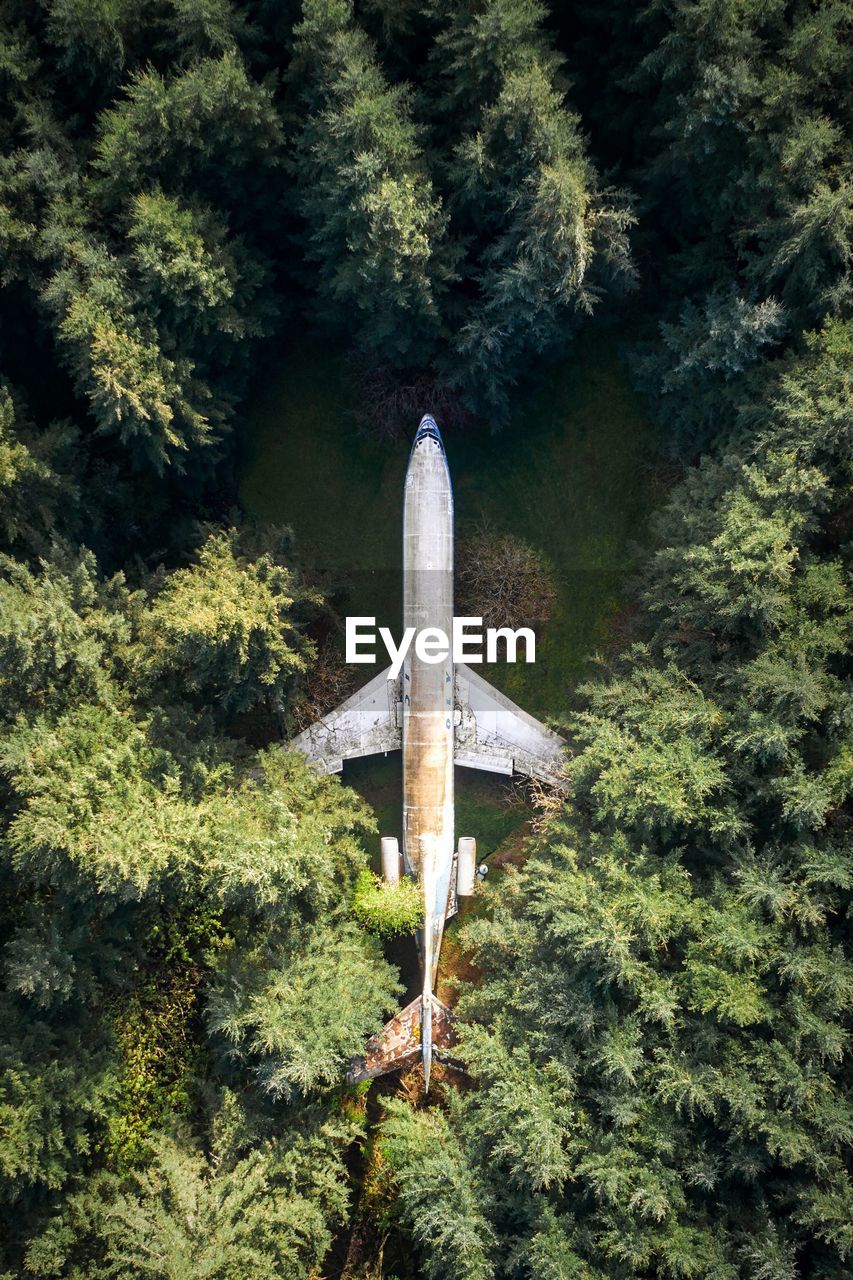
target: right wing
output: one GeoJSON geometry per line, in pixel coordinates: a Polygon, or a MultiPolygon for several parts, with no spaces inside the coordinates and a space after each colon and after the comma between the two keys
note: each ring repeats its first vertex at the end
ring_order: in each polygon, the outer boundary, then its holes
{"type": "Polygon", "coordinates": [[[564,763],[565,744],[559,735],[523,710],[467,665],[457,664],[455,669],[457,721],[455,733],[455,762],[461,766],[510,775],[515,772],[540,779],[561,788],[565,786],[564,763]]]}
{"type": "Polygon", "coordinates": [[[311,762],[321,766],[328,773],[341,772],[344,760],[402,748],[402,709],[399,701],[400,681],[389,679],[387,667],[339,706],[311,725],[290,742],[289,746],[303,752],[311,762]]]}

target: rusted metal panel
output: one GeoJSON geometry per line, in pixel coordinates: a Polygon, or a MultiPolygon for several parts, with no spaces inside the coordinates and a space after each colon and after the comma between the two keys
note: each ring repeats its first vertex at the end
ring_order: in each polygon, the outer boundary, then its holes
{"type": "MultiPolygon", "coordinates": [[[[348,1083],[355,1083],[374,1078],[412,1064],[422,1055],[422,1022],[423,999],[420,994],[389,1021],[381,1031],[367,1042],[365,1054],[352,1058],[347,1077],[348,1083]]],[[[458,1042],[452,1012],[433,995],[430,1000],[432,1012],[432,1040],[435,1048],[446,1053],[458,1042]]]]}

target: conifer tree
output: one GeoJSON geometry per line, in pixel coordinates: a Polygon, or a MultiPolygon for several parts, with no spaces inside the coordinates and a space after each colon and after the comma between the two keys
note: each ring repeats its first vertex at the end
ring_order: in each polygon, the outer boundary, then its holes
{"type": "Polygon", "coordinates": [[[447,115],[448,146],[454,148],[446,176],[453,229],[469,246],[463,275],[476,283],[476,295],[459,314],[448,376],[462,385],[471,404],[498,426],[507,418],[509,389],[531,355],[546,352],[576,328],[582,315],[592,311],[605,284],[631,282],[633,274],[626,234],[634,219],[625,193],[602,190],[585,150],[577,117],[568,110],[559,58],[542,26],[545,9],[526,0],[492,0],[475,11],[464,5],[436,5],[431,11],[439,25],[433,55],[434,75],[447,115]]]}
{"type": "Polygon", "coordinates": [[[317,282],[325,313],[339,325],[342,314],[348,316],[358,342],[367,349],[398,362],[422,360],[428,355],[439,326],[438,302],[450,276],[450,261],[444,240],[446,221],[427,174],[412,116],[408,87],[387,84],[368,36],[355,24],[350,0],[309,0],[294,34],[294,59],[289,75],[299,120],[294,159],[298,210],[306,225],[304,243],[307,260],[317,263],[317,282]]]}
{"type": "MultiPolygon", "coordinates": [[[[465,940],[486,979],[466,988],[460,1012],[470,1020],[458,1051],[477,1082],[448,1105],[467,1180],[483,1186],[478,1201],[498,1274],[514,1274],[518,1261],[544,1275],[729,1277],[747,1275],[841,1280],[850,1268],[853,1191],[841,1152],[853,1131],[848,1061],[853,971],[849,922],[851,875],[847,812],[853,787],[847,720],[851,598],[842,540],[851,451],[849,325],[832,324],[810,337],[803,355],[765,373],[763,395],[743,405],[738,432],[721,452],[690,472],[661,517],[645,581],[648,641],[623,653],[607,677],[589,685],[572,723],[571,800],[547,822],[522,869],[510,872],[465,927],[465,940]]],[[[400,1126],[392,1112],[390,1153],[402,1189],[431,1175],[416,1117],[400,1126]]],[[[405,1225],[431,1272],[441,1275],[447,1253],[406,1214],[405,1225]]]]}
{"type": "Polygon", "coordinates": [[[305,668],[313,651],[296,630],[300,610],[317,599],[299,584],[293,573],[268,552],[251,558],[240,547],[240,535],[234,530],[211,533],[198,552],[198,564],[171,573],[145,613],[141,615],[138,654],[140,668],[157,678],[175,681],[186,692],[195,694],[227,714],[248,709],[263,699],[283,712],[285,686],[305,668]]]}

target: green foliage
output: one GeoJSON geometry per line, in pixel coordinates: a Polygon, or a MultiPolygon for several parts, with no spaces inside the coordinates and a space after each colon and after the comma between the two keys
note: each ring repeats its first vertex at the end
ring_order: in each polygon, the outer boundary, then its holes
{"type": "Polygon", "coordinates": [[[198,552],[196,565],[172,572],[141,619],[138,646],[140,668],[150,676],[177,680],[184,689],[218,705],[226,713],[243,711],[264,698],[273,706],[283,708],[284,690],[295,674],[304,670],[314,650],[297,631],[295,623],[299,608],[317,599],[300,585],[292,572],[267,552],[250,558],[242,548],[237,530],[212,532],[198,552]]]}
{"type": "Polygon", "coordinates": [[[134,198],[128,225],[129,256],[139,280],[139,295],[170,346],[173,342],[193,351],[197,364],[208,373],[219,358],[235,359],[239,343],[268,333],[272,310],[266,292],[268,280],[265,266],[240,237],[230,236],[228,221],[212,210],[186,206],[156,190],[134,198]]]}
{"type": "Polygon", "coordinates": [[[348,1059],[362,1049],[365,1039],[382,1025],[383,1015],[392,1011],[401,988],[374,941],[346,926],[314,928],[284,947],[274,944],[240,959],[224,976],[223,984],[210,1003],[210,1025],[230,1043],[232,1053],[248,1064],[263,1090],[277,1098],[334,1087],[344,1076],[348,1059]]]}
{"type": "Polygon", "coordinates": [[[73,501],[77,494],[73,476],[62,475],[58,466],[71,463],[70,454],[76,439],[73,429],[64,424],[54,424],[51,429],[38,435],[31,430],[22,429],[21,414],[8,387],[0,382],[0,531],[7,545],[22,545],[28,550],[44,550],[47,536],[56,525],[58,508],[64,502],[73,501]]]}
{"type": "Polygon", "coordinates": [[[416,1112],[400,1099],[387,1101],[380,1148],[397,1184],[397,1213],[423,1252],[424,1274],[429,1280],[447,1280],[462,1275],[474,1280],[487,1280],[495,1274],[491,1256],[494,1234],[482,1209],[483,1189],[468,1162],[452,1123],[437,1109],[416,1112]]]}
{"type": "Polygon", "coordinates": [[[130,635],[124,612],[125,587],[120,576],[106,583],[99,581],[95,559],[88,551],[75,556],[61,552],[50,561],[43,562],[40,574],[7,557],[2,563],[3,576],[0,580],[0,715],[9,723],[21,712],[36,713],[62,710],[75,700],[109,702],[112,697],[110,675],[113,659],[130,635]]]}
{"type": "Polygon", "coordinates": [[[423,920],[423,893],[417,882],[406,876],[393,885],[365,869],[360,874],[356,884],[352,907],[355,918],[363,927],[383,938],[414,933],[423,920]]]}
{"type": "MultiPolygon", "coordinates": [[[[692,249],[682,231],[679,237],[688,273],[737,257],[750,283],[767,295],[769,283],[781,290],[781,300],[802,309],[810,318],[840,306],[849,294],[849,242],[845,245],[845,205],[849,203],[849,156],[839,118],[844,108],[844,43],[850,20],[843,4],[831,2],[819,7],[746,4],[728,7],[702,0],[689,8],[655,5],[651,14],[664,17],[660,40],[641,64],[636,78],[659,91],[654,105],[663,144],[651,169],[657,189],[667,188],[670,210],[684,208],[683,228],[695,229],[692,249]]],[[[662,217],[672,226],[674,218],[662,209],[662,217]]]]}
{"type": "Polygon", "coordinates": [[[47,11],[46,27],[49,40],[60,49],[59,66],[70,76],[77,76],[92,84],[105,81],[114,85],[128,58],[129,49],[139,34],[140,6],[129,0],[48,0],[44,7],[47,11]]]}
{"type": "MultiPolygon", "coordinates": [[[[513,474],[494,491],[553,558],[561,597],[574,591],[584,478],[617,439],[618,404],[587,411],[563,459],[544,419],[567,416],[553,399],[526,416],[511,390],[571,339],[592,310],[618,322],[614,293],[639,279],[646,292],[633,369],[682,458],[709,451],[685,473],[658,521],[626,647],[575,699],[556,660],[536,679],[544,713],[570,706],[572,802],[542,821],[525,861],[487,890],[461,931],[480,980],[463,991],[459,1045],[469,1082],[423,1110],[393,1099],[379,1125],[376,1165],[397,1199],[380,1225],[414,1248],[426,1276],[618,1280],[842,1280],[851,1255],[850,930],[850,530],[851,432],[849,4],[751,1],[551,6],[532,0],[278,3],[274,0],[0,0],[0,308],[6,380],[0,386],[0,1021],[0,1274],[68,1278],[318,1276],[349,1204],[344,1156],[364,1104],[339,1091],[348,1059],[395,1005],[400,988],[374,934],[410,930],[419,918],[416,887],[380,888],[365,866],[371,814],[349,791],[269,741],[314,650],[304,631],[318,609],[284,534],[234,528],[232,466],[241,458],[241,399],[280,314],[312,315],[359,351],[364,385],[427,387],[521,433],[477,475],[513,474]],[[558,459],[565,491],[540,483],[558,459]]],[[[329,460],[295,379],[286,460],[295,475],[329,460]]],[[[610,568],[633,513],[611,494],[606,531],[586,539],[586,561],[610,568]]],[[[373,471],[354,485],[352,451],[344,451],[339,491],[381,510],[373,471]]],[[[342,547],[353,526],[322,510],[318,545],[342,547]]],[[[477,435],[456,445],[472,460],[488,452],[477,435]]],[[[555,641],[583,659],[579,628],[555,641]]]]}
{"type": "Polygon", "coordinates": [[[664,394],[661,410],[677,450],[689,457],[730,426],[751,378],[740,374],[761,347],[773,346],[780,304],[785,310],[786,328],[794,330],[848,313],[851,294],[851,148],[846,122],[850,90],[845,75],[851,16],[843,0],[828,0],[818,5],[747,2],[724,6],[713,0],[682,6],[659,0],[638,16],[626,10],[634,47],[615,41],[618,70],[610,72],[630,94],[621,125],[632,134],[632,179],[649,205],[667,299],[660,343],[646,354],[644,375],[652,395],[664,394]]]}
{"type": "Polygon", "coordinates": [[[452,157],[446,169],[453,224],[469,245],[463,276],[476,284],[475,300],[465,307],[455,338],[451,365],[473,408],[487,412],[498,426],[507,415],[508,389],[532,354],[541,355],[577,326],[577,314],[592,311],[606,282],[632,280],[626,233],[634,221],[625,192],[598,191],[595,171],[585,154],[577,118],[566,109],[565,90],[559,79],[560,60],[541,27],[545,8],[525,0],[493,0],[477,12],[456,4],[434,6],[441,25],[434,50],[437,82],[446,89],[442,99],[451,115],[452,157]],[[462,103],[463,134],[456,134],[457,107],[462,103]]]}
{"type": "Polygon", "coordinates": [[[590,800],[603,820],[677,833],[688,825],[708,828],[719,836],[735,836],[740,825],[729,800],[726,773],[718,747],[726,729],[723,712],[673,666],[662,669],[642,666],[643,652],[639,648],[634,655],[636,663],[625,681],[581,689],[589,695],[589,707],[579,715],[574,726],[575,739],[581,749],[569,768],[578,800],[590,800]]]}
{"type": "Polygon", "coordinates": [[[125,240],[117,253],[59,210],[59,221],[47,231],[57,247],[56,268],[42,294],[56,318],[59,337],[71,375],[88,398],[100,432],[113,433],[159,470],[170,463],[182,466],[181,454],[215,441],[232,408],[233,396],[216,377],[216,362],[234,358],[238,342],[266,333],[271,310],[263,296],[265,269],[240,240],[229,237],[227,221],[209,209],[191,208],[155,189],[132,197],[125,240]]]}
{"type": "Polygon", "coordinates": [[[291,1151],[304,1130],[292,1107],[298,1092],[334,1089],[350,1057],[396,1003],[398,984],[374,942],[345,922],[365,856],[360,836],[373,825],[367,808],[337,783],[278,747],[257,753],[228,739],[194,703],[197,695],[249,701],[311,652],[301,635],[297,601],[314,603],[277,558],[282,540],[231,531],[209,534],[194,568],[143,576],[144,588],[131,590],[122,574],[105,581],[91,552],[57,549],[34,569],[6,557],[0,588],[0,644],[4,657],[0,706],[6,730],[0,750],[4,808],[0,847],[5,947],[2,955],[4,1044],[0,1053],[0,1215],[3,1264],[45,1275],[124,1274],[140,1249],[160,1275],[178,1231],[188,1231],[181,1265],[192,1266],[200,1247],[184,1208],[196,1203],[211,1267],[260,1275],[285,1264],[299,1275],[318,1265],[345,1204],[339,1156],[348,1137],[337,1131],[311,1146],[312,1173],[293,1173],[291,1151]],[[261,1107],[289,1104],[275,1122],[280,1151],[270,1155],[265,1125],[244,1142],[242,1173],[231,1183],[199,1154],[201,1101],[225,1079],[255,1086],[261,1107]],[[177,1147],[161,1135],[180,1123],[192,1131],[177,1147]],[[224,1215],[218,1236],[206,1222],[216,1212],[224,1215]],[[226,1228],[228,1204],[240,1225],[226,1228]]]}
{"type": "Polygon", "coordinates": [[[167,78],[150,69],[134,76],[126,90],[126,97],[100,115],[94,161],[96,196],[110,207],[123,206],[128,194],[160,187],[169,194],[185,192],[217,205],[224,200],[240,220],[240,207],[227,200],[227,191],[235,186],[244,192],[248,205],[242,216],[262,210],[270,199],[264,188],[280,160],[282,133],[269,88],[252,80],[238,54],[226,51],[219,57],[200,60],[181,73],[167,78]]]}
{"type": "Polygon", "coordinates": [[[300,118],[294,165],[298,188],[297,209],[307,225],[306,258],[318,264],[317,277],[327,313],[337,319],[354,311],[359,316],[358,337],[362,345],[392,359],[423,358],[420,348],[434,336],[438,325],[436,302],[449,277],[449,258],[442,243],[446,222],[424,166],[411,116],[410,93],[405,86],[388,86],[368,37],[355,25],[350,0],[307,0],[300,25],[294,30],[294,61],[290,71],[300,118]]]}
{"type": "Polygon", "coordinates": [[[203,901],[194,906],[182,902],[176,914],[160,913],[145,940],[146,964],[130,995],[116,1000],[111,1013],[119,1067],[118,1090],[114,1108],[108,1116],[102,1146],[110,1164],[122,1168],[145,1162],[150,1154],[145,1143],[152,1129],[161,1124],[191,1121],[198,1083],[209,1069],[208,1055],[200,1032],[201,973],[215,962],[216,953],[228,943],[223,934],[220,911],[203,901]]]}
{"type": "Polygon", "coordinates": [[[67,880],[122,899],[140,899],[173,876],[205,883],[214,900],[263,908],[301,902],[307,910],[329,908],[346,895],[364,855],[350,832],[366,823],[365,809],[330,780],[316,777],[305,761],[273,750],[258,758],[256,773],[235,778],[225,761],[187,754],[183,760],[160,743],[156,719],[138,720],[124,712],[82,704],[52,724],[42,718],[10,735],[0,758],[19,808],[9,825],[8,846],[16,866],[36,883],[67,880]],[[304,807],[304,822],[294,820],[304,807]]]}
{"type": "Polygon", "coordinates": [[[308,1278],[322,1259],[331,1239],[330,1225],[339,1220],[344,1206],[340,1152],[344,1134],[330,1125],[324,1130],[315,1125],[315,1133],[299,1143],[274,1140],[236,1159],[218,1144],[209,1156],[185,1140],[159,1133],[149,1144],[145,1167],[119,1178],[104,1174],[71,1196],[63,1212],[29,1248],[26,1259],[27,1272],[40,1276],[63,1274],[71,1261],[70,1275],[107,1279],[115,1276],[183,1280],[203,1275],[220,1279],[272,1280],[283,1275],[308,1278]],[[335,1170],[324,1188],[310,1162],[335,1170]],[[89,1246],[91,1261],[79,1267],[72,1264],[81,1258],[81,1242],[89,1246]]]}
{"type": "MultiPolygon", "coordinates": [[[[488,911],[468,920],[463,936],[486,980],[466,990],[460,1012],[471,1020],[460,1049],[478,1084],[453,1104],[454,1123],[472,1177],[481,1179],[497,1256],[508,1275],[520,1250],[535,1249],[546,1274],[732,1277],[760,1264],[763,1276],[790,1276],[794,1258],[805,1259],[800,1275],[840,1278],[849,1266],[851,1186],[839,1153],[853,1131],[848,1059],[853,990],[849,926],[851,867],[845,832],[851,782],[847,720],[851,598],[837,543],[849,486],[849,332],[832,323],[766,383],[763,405],[743,405],[739,435],[687,475],[663,513],[644,585],[648,641],[621,654],[606,677],[588,686],[573,725],[572,804],[546,824],[528,862],[487,893],[488,911]]],[[[411,1229],[429,1259],[432,1247],[411,1229]]]]}
{"type": "Polygon", "coordinates": [[[81,390],[88,395],[99,428],[105,432],[117,432],[124,443],[138,445],[158,469],[186,450],[213,442],[222,411],[210,413],[207,389],[193,377],[193,363],[186,359],[174,360],[162,353],[155,328],[126,312],[126,300],[129,290],[126,275],[112,264],[107,253],[96,247],[85,255],[84,277],[77,285],[63,276],[53,281],[48,297],[60,315],[59,332],[67,351],[68,364],[81,390]]]}
{"type": "Polygon", "coordinates": [[[571,1074],[552,1062],[543,1071],[521,1046],[509,1050],[499,1034],[492,1034],[480,1026],[472,1025],[464,1029],[460,1053],[468,1069],[480,1082],[489,1103],[478,1110],[474,1101],[473,1132],[466,1134],[484,1158],[502,1163],[508,1168],[511,1181],[534,1192],[562,1186],[572,1177],[572,1165],[567,1151],[576,1122],[573,1107],[573,1084],[571,1074]]]}
{"type": "Polygon", "coordinates": [[[491,0],[475,9],[455,0],[433,0],[427,8],[437,28],[432,56],[443,92],[440,106],[450,116],[458,120],[460,112],[466,126],[476,125],[480,107],[498,95],[506,78],[533,65],[540,65],[547,72],[556,70],[561,61],[542,27],[549,11],[539,0],[491,0]]]}
{"type": "Polygon", "coordinates": [[[676,323],[660,323],[661,344],[644,344],[633,358],[638,380],[657,401],[664,416],[670,420],[670,439],[677,437],[677,449],[689,452],[711,439],[725,425],[730,425],[741,395],[740,376],[775,348],[786,327],[786,310],[772,296],[759,303],[749,303],[734,286],[726,293],[716,290],[698,305],[687,299],[676,323]]]}
{"type": "Polygon", "coordinates": [[[26,1210],[33,1192],[58,1191],[64,1186],[70,1174],[84,1167],[118,1088],[107,1042],[94,1043],[79,1026],[54,1026],[41,1016],[27,1017],[15,1000],[4,995],[2,1000],[3,1036],[0,1046],[0,1176],[2,1184],[1,1204],[26,1210]]]}
{"type": "Polygon", "coordinates": [[[164,21],[167,34],[163,42],[171,53],[177,45],[182,61],[191,62],[204,56],[214,56],[233,51],[257,39],[258,31],[249,22],[245,14],[230,0],[171,0],[164,21]]]}

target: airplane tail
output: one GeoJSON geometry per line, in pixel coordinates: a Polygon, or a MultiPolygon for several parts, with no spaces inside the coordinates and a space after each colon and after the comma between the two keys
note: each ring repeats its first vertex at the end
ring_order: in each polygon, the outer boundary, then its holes
{"type": "Polygon", "coordinates": [[[367,1042],[365,1054],[352,1058],[346,1080],[351,1084],[377,1077],[413,1064],[419,1057],[423,1058],[426,1089],[428,1089],[431,1063],[434,1053],[451,1049],[456,1041],[453,1013],[432,993],[428,997],[420,994],[390,1020],[381,1031],[367,1042]]]}
{"type": "Polygon", "coordinates": [[[425,1092],[428,1094],[433,1051],[433,1017],[432,994],[425,992],[422,996],[421,1035],[421,1051],[423,1064],[425,1092]]]}
{"type": "MultiPolygon", "coordinates": [[[[351,1084],[374,1078],[411,1065],[420,1057],[423,1063],[425,1091],[429,1089],[432,1060],[435,1056],[444,1057],[456,1042],[453,1013],[430,990],[434,967],[430,948],[434,945],[436,955],[441,943],[441,928],[433,926],[436,917],[428,917],[422,935],[421,964],[424,981],[424,991],[387,1022],[381,1032],[368,1039],[364,1054],[351,1058],[346,1080],[351,1084]]],[[[456,914],[460,897],[468,897],[473,893],[476,874],[476,839],[462,836],[453,857],[445,920],[456,914]]],[[[397,883],[404,871],[397,838],[384,837],[381,844],[383,872],[389,883],[397,883]]]]}

